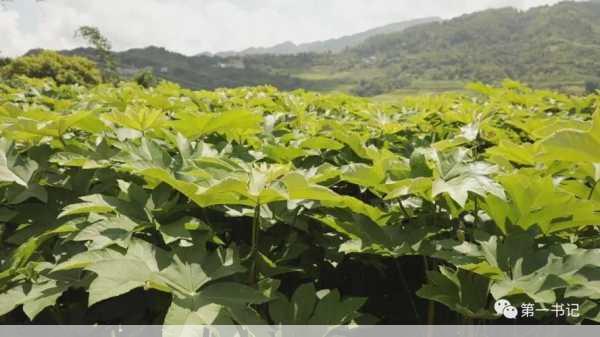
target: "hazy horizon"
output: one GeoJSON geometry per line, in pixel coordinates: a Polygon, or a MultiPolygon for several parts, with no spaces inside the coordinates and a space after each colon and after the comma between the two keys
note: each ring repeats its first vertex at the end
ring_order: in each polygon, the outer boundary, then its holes
{"type": "Polygon", "coordinates": [[[299,2],[288,0],[204,0],[196,2],[189,0],[176,0],[167,2],[155,0],[132,0],[128,1],[108,0],[100,1],[46,0],[39,2],[32,0],[14,0],[0,9],[0,50],[3,56],[16,56],[35,48],[58,49],[69,49],[82,46],[84,42],[72,36],[76,28],[83,25],[97,26],[113,44],[115,51],[154,45],[187,55],[209,52],[239,51],[251,47],[268,47],[284,42],[291,41],[297,44],[329,39],[357,33],[392,23],[428,17],[439,17],[446,19],[490,8],[511,7],[522,9],[558,3],[558,0],[480,0],[476,1],[460,0],[443,2],[426,0],[404,6],[409,1],[387,0],[310,0],[299,2]]]}

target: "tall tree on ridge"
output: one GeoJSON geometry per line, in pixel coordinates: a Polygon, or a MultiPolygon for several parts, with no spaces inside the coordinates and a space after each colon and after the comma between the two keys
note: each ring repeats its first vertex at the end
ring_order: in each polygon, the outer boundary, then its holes
{"type": "Polygon", "coordinates": [[[104,67],[104,73],[105,81],[110,82],[116,82],[120,79],[117,70],[117,65],[112,52],[112,46],[110,42],[100,31],[97,27],[89,26],[80,26],[75,33],[75,37],[83,38],[85,41],[99,53],[101,60],[100,60],[104,67]]]}

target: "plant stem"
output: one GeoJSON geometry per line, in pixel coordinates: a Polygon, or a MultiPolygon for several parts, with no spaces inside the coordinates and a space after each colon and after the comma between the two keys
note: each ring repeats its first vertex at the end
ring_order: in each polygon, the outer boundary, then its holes
{"type": "MultiPolygon", "coordinates": [[[[435,320],[435,302],[431,300],[428,302],[427,317],[427,325],[431,325],[434,324],[435,320]]],[[[427,256],[423,256],[423,259],[425,267],[426,272],[425,275],[425,279],[428,280],[427,270],[428,271],[430,271],[430,265],[427,256]]]]}
{"type": "Polygon", "coordinates": [[[588,198],[588,200],[591,200],[595,191],[595,190],[598,185],[598,181],[596,181],[593,185],[590,191],[588,198]]]}
{"type": "Polygon", "coordinates": [[[58,137],[58,139],[64,150],[65,149],[66,149],[67,146],[65,141],[62,136],[62,135],[58,137]]]}
{"type": "Polygon", "coordinates": [[[433,325],[435,321],[435,302],[433,301],[429,301],[428,305],[427,324],[428,325],[433,325]]]}
{"type": "Polygon", "coordinates": [[[410,217],[406,209],[403,205],[402,200],[399,200],[399,203],[400,207],[406,218],[407,219],[411,218],[410,217]]]}
{"type": "Polygon", "coordinates": [[[257,250],[258,238],[259,231],[260,227],[260,204],[257,204],[254,211],[253,225],[252,232],[252,253],[255,254],[257,250]]]}
{"type": "Polygon", "coordinates": [[[398,260],[394,259],[395,266],[397,270],[402,286],[408,297],[409,298],[409,302],[417,320],[420,321],[420,316],[417,309],[411,292],[402,269],[398,260]]]}
{"type": "Polygon", "coordinates": [[[258,238],[260,227],[260,204],[258,201],[254,210],[254,214],[252,226],[252,243],[251,250],[248,256],[244,259],[252,259],[249,280],[249,284],[254,285],[256,282],[257,275],[256,274],[257,257],[258,247],[258,238]]]}
{"type": "Polygon", "coordinates": [[[474,223],[476,228],[480,225],[481,221],[479,214],[479,206],[478,197],[475,197],[474,204],[475,207],[474,212],[474,223]]]}
{"type": "Polygon", "coordinates": [[[260,205],[258,202],[256,206],[255,205],[253,220],[252,224],[251,243],[251,248],[249,253],[243,258],[242,257],[242,261],[245,261],[249,259],[254,256],[257,250],[258,234],[260,223],[260,205]]]}

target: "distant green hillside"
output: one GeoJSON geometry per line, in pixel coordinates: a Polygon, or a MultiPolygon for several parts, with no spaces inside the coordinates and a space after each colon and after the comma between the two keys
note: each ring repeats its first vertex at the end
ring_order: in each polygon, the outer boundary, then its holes
{"type": "MultiPolygon", "coordinates": [[[[360,95],[371,96],[386,93],[410,93],[414,91],[443,91],[459,89],[468,81],[498,82],[506,78],[516,79],[536,86],[582,92],[586,81],[596,81],[600,76],[600,2],[564,2],[556,5],[539,7],[524,11],[509,8],[489,10],[463,16],[450,20],[419,25],[400,32],[375,35],[357,46],[339,53],[303,53],[292,55],[252,55],[227,57],[203,55],[189,57],[154,47],[130,50],[116,54],[123,74],[128,75],[150,66],[157,75],[191,88],[235,87],[248,85],[271,84],[286,90],[298,88],[326,91],[348,91],[360,95]]],[[[69,52],[94,57],[89,48],[69,52]]]]}
{"type": "MultiPolygon", "coordinates": [[[[158,47],[148,47],[141,49],[134,49],[114,53],[119,66],[119,72],[126,77],[130,77],[143,70],[150,69],[159,77],[172,81],[193,89],[209,89],[225,87],[253,86],[267,84],[271,84],[285,90],[289,90],[304,87],[317,87],[322,84],[312,83],[315,81],[305,80],[285,74],[277,74],[272,71],[259,68],[252,68],[244,66],[244,61],[240,58],[225,58],[202,55],[190,57],[158,47]]],[[[96,61],[102,66],[101,60],[92,48],[79,48],[63,53],[85,56],[96,61]]]]}
{"type": "Polygon", "coordinates": [[[600,77],[600,3],[582,3],[565,2],[552,6],[539,7],[525,12],[510,8],[484,11],[439,23],[434,23],[409,29],[399,34],[389,34],[371,38],[360,46],[338,57],[343,63],[330,59],[323,63],[332,74],[340,71],[361,72],[368,70],[381,73],[381,77],[371,80],[400,85],[418,80],[449,81],[477,81],[494,82],[508,77],[531,83],[566,83],[600,77]]]}

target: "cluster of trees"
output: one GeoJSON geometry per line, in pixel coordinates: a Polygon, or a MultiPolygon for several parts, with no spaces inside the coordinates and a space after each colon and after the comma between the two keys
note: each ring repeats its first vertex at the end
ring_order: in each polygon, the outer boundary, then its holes
{"type": "Polygon", "coordinates": [[[368,80],[366,79],[359,80],[358,84],[351,91],[354,95],[366,97],[379,95],[388,92],[392,91],[396,89],[405,88],[411,85],[411,81],[408,79],[401,76],[394,78],[380,77],[368,80]]]}
{"type": "Polygon", "coordinates": [[[585,82],[585,88],[587,93],[592,93],[595,91],[600,90],[600,79],[596,79],[594,80],[589,80],[585,82]]]}
{"type": "MultiPolygon", "coordinates": [[[[91,58],[74,55],[66,55],[55,51],[43,50],[32,50],[28,54],[14,59],[6,58],[0,58],[0,78],[10,80],[23,76],[34,78],[50,78],[60,85],[65,84],[96,85],[100,83],[116,83],[121,80],[110,41],[95,27],[89,26],[82,26],[75,32],[75,36],[82,38],[91,46],[94,51],[95,58],[91,58]]],[[[132,77],[132,80],[146,88],[156,86],[160,81],[151,70],[143,69],[132,77]]]]}
{"type": "Polygon", "coordinates": [[[102,75],[95,63],[85,58],[76,56],[65,56],[53,51],[41,51],[36,53],[17,58],[13,60],[4,60],[0,64],[5,63],[0,69],[0,76],[6,79],[12,79],[21,76],[26,76],[32,78],[51,78],[58,84],[73,84],[96,85],[102,82],[102,75]]]}

